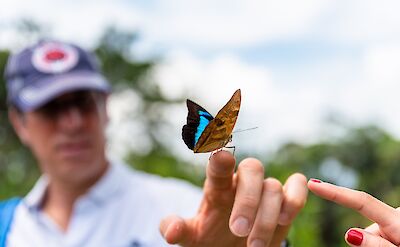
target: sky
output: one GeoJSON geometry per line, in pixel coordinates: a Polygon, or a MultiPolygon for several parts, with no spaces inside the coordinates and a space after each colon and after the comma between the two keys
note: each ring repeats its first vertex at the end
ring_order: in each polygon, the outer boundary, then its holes
{"type": "MultiPolygon", "coordinates": [[[[333,137],[341,130],[328,122],[333,116],[345,125],[356,126],[374,123],[400,138],[399,96],[400,81],[400,2],[396,0],[303,0],[299,1],[241,0],[167,0],[142,0],[138,1],[118,0],[57,1],[49,0],[24,1],[20,0],[0,0],[0,48],[16,49],[15,32],[10,25],[21,18],[29,18],[46,27],[54,37],[78,43],[88,48],[93,47],[105,28],[111,25],[123,30],[140,32],[140,39],[133,49],[135,57],[142,59],[162,57],[153,75],[167,97],[175,98],[187,95],[215,115],[238,87],[242,89],[242,104],[236,128],[241,129],[259,127],[254,130],[234,134],[234,143],[237,149],[250,153],[270,153],[288,140],[309,143],[333,137]]],[[[132,123],[123,122],[123,115],[133,110],[134,98],[129,92],[122,97],[113,97],[109,110],[113,119],[110,129],[114,152],[123,154],[123,146],[137,148],[144,143],[140,136],[140,128],[132,123]]],[[[181,128],[186,118],[186,105],[167,109],[166,114],[173,116],[171,123],[176,131],[168,131],[162,138],[167,138],[177,153],[189,159],[194,156],[180,139],[181,128]]]]}

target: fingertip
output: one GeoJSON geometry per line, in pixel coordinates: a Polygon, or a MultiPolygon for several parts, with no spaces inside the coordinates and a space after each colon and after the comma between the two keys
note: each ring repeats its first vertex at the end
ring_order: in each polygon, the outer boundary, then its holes
{"type": "Polygon", "coordinates": [[[295,173],[291,175],[291,177],[290,175],[288,179],[293,179],[303,184],[307,184],[307,179],[305,175],[301,173],[295,173]]]}
{"type": "Polygon", "coordinates": [[[211,166],[214,172],[219,173],[224,173],[229,172],[229,173],[233,171],[235,164],[235,158],[230,152],[222,150],[223,151],[219,151],[212,155],[212,156],[209,161],[209,166],[211,166]]]}
{"type": "Polygon", "coordinates": [[[222,150],[213,154],[210,159],[210,162],[225,163],[233,163],[235,162],[235,158],[232,153],[229,152],[224,150],[222,150]]]}
{"type": "Polygon", "coordinates": [[[362,229],[358,228],[351,228],[346,232],[345,237],[345,241],[351,246],[374,247],[378,246],[383,247],[394,247],[398,246],[398,245],[394,239],[388,239],[378,234],[372,234],[362,229]]]}
{"type": "Polygon", "coordinates": [[[170,244],[176,244],[180,243],[183,236],[184,229],[184,225],[183,221],[175,221],[168,226],[165,237],[166,241],[170,244]]]}
{"type": "Polygon", "coordinates": [[[264,167],[261,161],[255,158],[249,157],[247,158],[246,158],[240,162],[239,167],[240,168],[246,167],[251,169],[252,170],[257,171],[255,172],[262,174],[264,177],[264,167]]]}
{"type": "Polygon", "coordinates": [[[185,225],[184,220],[176,216],[169,216],[161,221],[159,229],[161,234],[164,238],[168,244],[177,244],[181,242],[184,235],[185,227],[185,225]]]}
{"type": "Polygon", "coordinates": [[[322,181],[318,179],[314,178],[312,178],[308,181],[311,183],[322,183],[322,181]]]}
{"type": "Polygon", "coordinates": [[[362,230],[360,229],[354,228],[350,228],[345,234],[345,239],[347,243],[353,246],[360,246],[362,243],[364,239],[364,235],[362,230]]]}
{"type": "Polygon", "coordinates": [[[307,183],[307,187],[311,190],[314,190],[312,189],[316,187],[314,186],[318,186],[322,184],[323,182],[322,180],[315,178],[310,178],[307,183]]]}
{"type": "Polygon", "coordinates": [[[237,236],[240,237],[246,237],[250,233],[251,227],[250,223],[248,219],[242,216],[240,216],[229,224],[229,227],[232,233],[237,236]]]}
{"type": "Polygon", "coordinates": [[[290,175],[286,181],[284,185],[284,190],[289,192],[292,191],[291,193],[295,193],[297,195],[298,193],[307,194],[308,194],[307,185],[307,180],[306,176],[300,173],[295,173],[291,175],[290,175]]]}
{"type": "Polygon", "coordinates": [[[278,179],[270,177],[264,180],[263,190],[266,191],[282,194],[283,192],[283,188],[282,184],[278,179]]]}

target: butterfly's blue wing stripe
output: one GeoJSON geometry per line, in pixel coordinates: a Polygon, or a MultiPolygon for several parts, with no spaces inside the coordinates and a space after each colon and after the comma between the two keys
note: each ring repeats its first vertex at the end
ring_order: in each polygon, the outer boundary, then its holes
{"type": "Polygon", "coordinates": [[[200,111],[199,110],[200,121],[195,134],[195,141],[194,146],[197,143],[201,135],[206,127],[209,123],[210,121],[207,117],[212,117],[208,112],[200,111]]]}

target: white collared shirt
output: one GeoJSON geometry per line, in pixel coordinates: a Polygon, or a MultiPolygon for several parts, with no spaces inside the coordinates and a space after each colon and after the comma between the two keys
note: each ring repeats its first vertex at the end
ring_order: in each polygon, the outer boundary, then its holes
{"type": "Polygon", "coordinates": [[[31,191],[22,201],[16,209],[13,222],[7,240],[7,247],[107,247],[148,247],[169,246],[163,239],[159,232],[158,227],[161,219],[167,215],[174,214],[184,217],[190,217],[194,216],[200,204],[201,194],[200,190],[186,182],[173,179],[162,178],[133,170],[120,163],[113,163],[105,174],[91,189],[88,193],[77,200],[67,231],[63,232],[49,217],[40,210],[39,205],[43,198],[48,183],[46,177],[42,176],[31,191]]]}

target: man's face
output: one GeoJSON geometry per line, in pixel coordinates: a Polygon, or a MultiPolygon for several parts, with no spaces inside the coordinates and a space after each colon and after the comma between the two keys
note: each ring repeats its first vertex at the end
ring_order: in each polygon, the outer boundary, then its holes
{"type": "Polygon", "coordinates": [[[106,166],[105,155],[105,128],[108,120],[106,110],[106,95],[97,92],[89,91],[77,91],[69,93],[60,96],[34,111],[25,113],[13,122],[18,134],[22,140],[31,150],[40,163],[40,167],[44,173],[48,173],[52,178],[63,180],[70,182],[76,181],[84,182],[99,176],[104,171],[106,166]]]}

